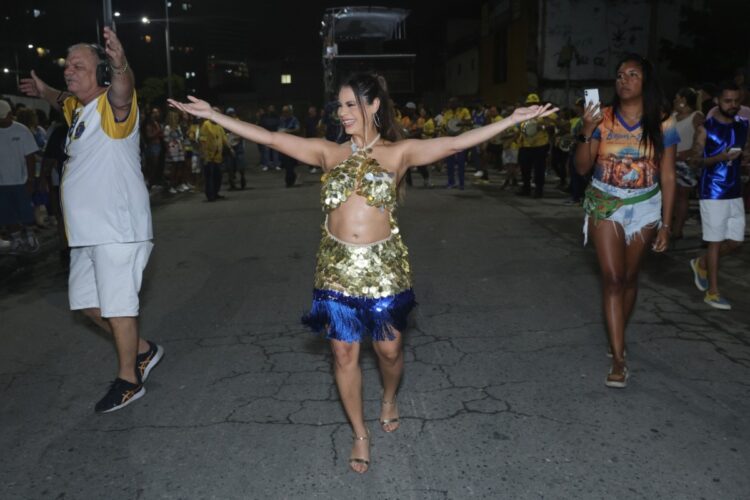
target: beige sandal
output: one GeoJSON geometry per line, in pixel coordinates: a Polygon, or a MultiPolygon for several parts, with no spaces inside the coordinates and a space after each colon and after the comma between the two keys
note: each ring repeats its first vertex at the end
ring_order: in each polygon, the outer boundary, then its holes
{"type": "MultiPolygon", "coordinates": [[[[384,432],[389,432],[387,433],[394,432],[398,429],[398,426],[394,429],[390,431],[386,430],[385,426],[389,424],[399,423],[399,417],[387,419],[379,419],[382,428],[384,432]]],[[[397,405],[395,398],[391,401],[381,400],[382,405],[397,405]]]]}
{"type": "Polygon", "coordinates": [[[623,362],[621,371],[617,372],[614,369],[614,367],[610,367],[607,377],[605,379],[605,386],[612,388],[626,388],[628,382],[629,376],[629,372],[627,367],[623,362]]]}
{"type": "MultiPolygon", "coordinates": [[[[349,462],[350,468],[355,472],[362,474],[368,471],[369,469],[370,460],[362,458],[356,457],[350,457],[349,462]],[[355,464],[364,464],[367,468],[363,471],[359,472],[351,466],[355,464]]],[[[357,436],[356,434],[352,436],[354,441],[368,441],[368,452],[370,449],[370,434],[369,429],[366,430],[367,436],[357,436]]]]}

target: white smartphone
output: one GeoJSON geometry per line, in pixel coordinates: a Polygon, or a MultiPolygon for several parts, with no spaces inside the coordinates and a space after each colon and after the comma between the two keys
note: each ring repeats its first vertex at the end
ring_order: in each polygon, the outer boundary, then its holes
{"type": "Polygon", "coordinates": [[[596,121],[600,118],[601,114],[601,106],[598,89],[594,88],[590,89],[584,89],[585,110],[590,105],[594,106],[597,111],[593,117],[596,121]]]}
{"type": "Polygon", "coordinates": [[[595,105],[600,104],[599,91],[595,87],[591,89],[584,89],[585,108],[591,104],[595,105]]]}

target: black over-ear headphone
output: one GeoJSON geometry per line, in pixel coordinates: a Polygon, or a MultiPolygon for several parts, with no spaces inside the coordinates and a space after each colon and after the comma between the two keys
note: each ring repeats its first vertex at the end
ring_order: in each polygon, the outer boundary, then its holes
{"type": "Polygon", "coordinates": [[[101,87],[107,87],[111,82],[111,71],[106,52],[102,46],[97,44],[90,44],[90,46],[95,52],[98,59],[96,70],[97,85],[101,87]]]}

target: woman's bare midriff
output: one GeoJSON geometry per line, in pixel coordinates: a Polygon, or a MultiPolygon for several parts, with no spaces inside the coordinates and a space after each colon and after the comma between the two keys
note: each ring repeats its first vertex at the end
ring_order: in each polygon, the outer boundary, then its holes
{"type": "Polygon", "coordinates": [[[365,198],[353,192],[346,201],[337,208],[329,213],[327,221],[328,231],[335,237],[340,240],[354,244],[367,244],[383,240],[389,237],[391,233],[389,212],[385,210],[368,205],[365,198]]]}

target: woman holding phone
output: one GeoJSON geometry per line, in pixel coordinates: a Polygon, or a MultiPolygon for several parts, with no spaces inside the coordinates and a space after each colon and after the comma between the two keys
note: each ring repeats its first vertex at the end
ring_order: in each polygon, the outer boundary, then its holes
{"type": "Polygon", "coordinates": [[[604,310],[612,363],[605,380],[606,387],[626,388],[629,374],[625,359],[625,327],[633,311],[637,295],[638,276],[643,256],[649,247],[660,253],[668,247],[675,189],[675,149],[679,139],[673,118],[665,111],[663,95],[651,63],[637,54],[628,54],[617,65],[615,88],[616,92],[612,106],[603,108],[598,104],[588,103],[583,116],[583,125],[576,150],[575,163],[578,173],[584,175],[593,169],[593,179],[585,194],[584,205],[585,212],[584,237],[593,239],[602,276],[604,310]]]}

